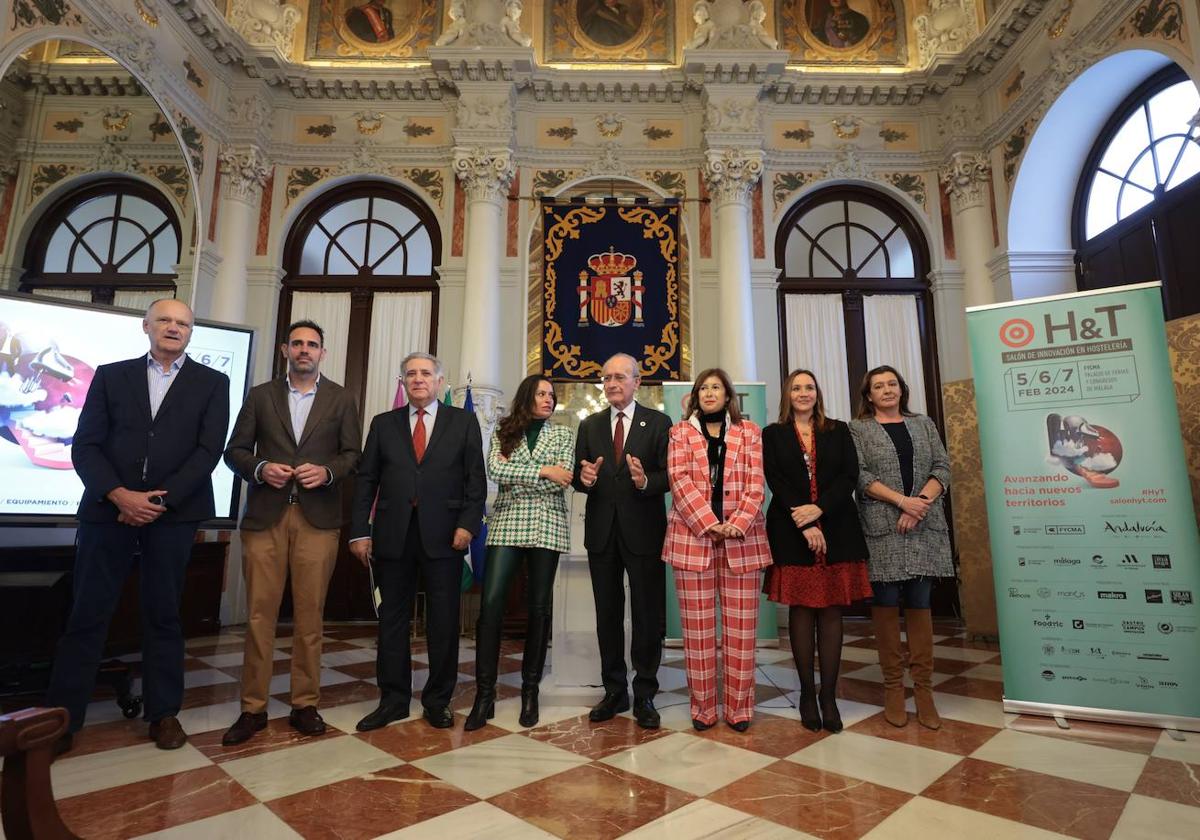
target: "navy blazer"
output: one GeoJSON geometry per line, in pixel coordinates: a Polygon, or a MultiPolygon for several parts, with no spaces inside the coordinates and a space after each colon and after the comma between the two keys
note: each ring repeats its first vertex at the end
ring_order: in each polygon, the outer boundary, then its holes
{"type": "Polygon", "coordinates": [[[480,425],[475,415],[455,406],[440,405],[422,461],[417,464],[409,422],[409,406],[378,414],[372,421],[357,474],[349,538],[372,537],[374,556],[385,560],[402,558],[415,501],[424,552],[430,558],[461,557],[464,553],[451,546],[455,529],[460,527],[475,535],[480,531],[487,488],[480,425]],[[376,510],[373,528],[370,519],[373,501],[376,510]]]}
{"type": "Polygon", "coordinates": [[[229,381],[226,375],[186,357],[154,418],[151,418],[146,354],[136,358],[99,366],[91,383],[72,443],[72,462],[85,487],[77,518],[90,522],[116,522],[120,510],[105,495],[118,487],[139,491],[166,489],[166,510],[157,522],[197,522],[214,518],[214,500],[211,475],[223,453],[229,418],[229,381]]]}

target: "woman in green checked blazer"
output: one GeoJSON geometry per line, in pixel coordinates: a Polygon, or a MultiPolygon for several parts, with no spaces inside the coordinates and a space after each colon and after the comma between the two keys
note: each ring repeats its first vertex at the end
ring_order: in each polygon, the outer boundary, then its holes
{"type": "Polygon", "coordinates": [[[570,428],[548,422],[556,407],[556,396],[550,380],[535,374],[523,380],[515,393],[510,414],[501,419],[492,438],[487,463],[489,475],[500,487],[487,522],[488,534],[482,601],[476,640],[476,696],[464,729],[477,730],[493,717],[500,642],[500,624],[510,582],[524,561],[528,571],[528,622],[523,660],[520,724],[529,728],[538,722],[538,687],[543,671],[550,631],[552,591],[560,553],[569,550],[569,527],[565,493],[571,482],[576,435],[570,428]]]}

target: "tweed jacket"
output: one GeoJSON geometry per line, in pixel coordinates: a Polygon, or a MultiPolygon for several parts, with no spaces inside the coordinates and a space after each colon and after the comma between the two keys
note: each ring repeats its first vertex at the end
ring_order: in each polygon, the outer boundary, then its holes
{"type": "MultiPolygon", "coordinates": [[[[669,439],[667,472],[672,498],[662,559],[679,570],[702,571],[711,567],[715,552],[715,540],[704,532],[719,522],[711,506],[712,486],[710,479],[706,441],[697,419],[693,417],[672,426],[669,439]]],[[[725,435],[726,448],[722,478],[723,483],[725,520],[739,528],[746,536],[722,540],[730,569],[739,573],[753,572],[772,563],[762,509],[764,494],[762,435],[760,428],[746,419],[739,424],[727,423],[725,435]]]]}
{"type": "MultiPolygon", "coordinates": [[[[859,460],[858,494],[863,531],[870,551],[868,567],[870,580],[879,582],[907,580],[919,576],[946,577],[954,575],[943,494],[934,501],[925,519],[909,534],[903,535],[895,530],[901,512],[893,505],[871,498],[864,490],[876,480],[903,494],[903,483],[897,453],[889,435],[873,417],[853,420],[850,425],[859,460]]],[[[904,421],[913,442],[913,492],[917,493],[930,477],[935,478],[947,492],[950,486],[950,468],[948,455],[932,420],[924,415],[905,416],[904,421]]]]}
{"type": "Polygon", "coordinates": [[[537,474],[543,466],[557,465],[571,471],[574,462],[575,432],[568,427],[547,422],[543,427],[531,452],[524,435],[506,460],[501,454],[501,445],[497,433],[492,435],[487,462],[488,476],[500,486],[487,521],[487,545],[545,548],[562,553],[570,549],[569,521],[566,500],[566,489],[537,474]]]}

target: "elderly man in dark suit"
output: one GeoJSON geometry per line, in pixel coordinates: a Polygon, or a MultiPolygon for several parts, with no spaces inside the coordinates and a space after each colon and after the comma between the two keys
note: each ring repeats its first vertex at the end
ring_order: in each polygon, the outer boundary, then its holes
{"type": "Polygon", "coordinates": [[[428,353],[410,353],[400,365],[409,405],[378,415],[372,420],[359,469],[352,512],[351,551],[363,564],[374,562],[375,578],[381,592],[376,680],[382,692],[378,708],[356,724],[359,731],[373,730],[408,716],[412,690],[410,631],[418,570],[422,578],[426,596],[429,673],[421,698],[425,718],[434,728],[450,728],[454,719],[449,707],[456,681],[459,644],[459,602],[462,559],[473,535],[480,531],[486,487],[481,431],[477,418],[462,409],[438,403],[437,396],[445,382],[441,362],[428,353]]]}
{"type": "Polygon", "coordinates": [[[181,300],[155,300],[142,321],[151,346],[147,355],[98,367],[90,386],[73,441],[72,462],[85,487],[79,509],[72,611],[58,646],[46,704],[66,707],[70,714],[69,734],[59,743],[60,752],[70,748],[72,734],[82,728],[110,620],[138,554],[143,635],[142,686],[150,737],[162,750],[180,748],[188,739],[176,717],[182,704],[184,645],[179,614],[186,567],[199,523],[215,516],[211,474],[219,461],[228,427],[229,384],[228,377],[185,356],[192,333],[193,313],[181,300]]]}
{"type": "Polygon", "coordinates": [[[287,363],[286,376],[252,388],[238,416],[225,453],[226,464],[250,484],[241,530],[248,609],[247,631],[241,684],[241,714],[222,739],[225,746],[242,743],[266,726],[269,683],[272,677],[275,631],[282,594],[290,573],[294,623],[291,675],[291,726],[306,736],[323,734],[326,727],[318,711],[324,602],[337,557],[342,516],[342,482],[354,469],[360,453],[361,425],[353,397],[337,383],[320,375],[320,364],[325,355],[323,330],[314,321],[293,322],[280,349],[287,363]]]}
{"type": "Polygon", "coordinates": [[[593,414],[582,422],[577,434],[575,489],[586,495],[585,538],[595,603],[604,697],[588,714],[591,721],[601,723],[630,708],[624,652],[624,577],[628,575],[631,603],[632,635],[630,657],[633,668],[634,717],[642,728],[658,728],[661,720],[654,705],[665,624],[665,579],[661,552],[666,530],[667,452],[671,421],[665,414],[637,403],[634,398],[641,379],[637,361],[627,354],[616,354],[602,367],[602,381],[610,409],[593,414]]]}

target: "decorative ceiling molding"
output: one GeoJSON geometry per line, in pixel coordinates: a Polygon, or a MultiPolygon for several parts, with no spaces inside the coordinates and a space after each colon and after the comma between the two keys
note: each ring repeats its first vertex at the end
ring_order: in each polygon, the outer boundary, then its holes
{"type": "Polygon", "coordinates": [[[77,96],[106,96],[139,97],[149,95],[143,86],[131,75],[122,73],[101,75],[78,73],[69,74],[48,72],[42,69],[32,68],[27,71],[10,74],[15,81],[44,95],[77,96]]]}

